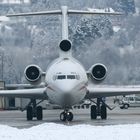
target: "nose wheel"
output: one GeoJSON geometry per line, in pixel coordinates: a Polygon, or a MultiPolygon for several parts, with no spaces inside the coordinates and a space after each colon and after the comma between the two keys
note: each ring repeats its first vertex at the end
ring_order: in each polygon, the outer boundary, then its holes
{"type": "Polygon", "coordinates": [[[73,120],[73,116],[72,112],[66,111],[65,111],[61,113],[60,116],[60,120],[63,121],[72,121],[73,120]]]}

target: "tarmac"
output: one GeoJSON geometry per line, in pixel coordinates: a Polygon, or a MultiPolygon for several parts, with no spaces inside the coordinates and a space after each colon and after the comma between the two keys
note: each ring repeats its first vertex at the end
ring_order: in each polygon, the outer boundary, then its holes
{"type": "Polygon", "coordinates": [[[95,120],[91,120],[90,117],[90,109],[73,109],[72,111],[74,115],[74,118],[72,122],[63,122],[59,120],[59,117],[60,113],[64,110],[44,110],[43,113],[43,120],[41,121],[37,121],[35,118],[31,121],[27,121],[26,118],[26,111],[22,112],[18,110],[14,111],[4,111],[6,110],[0,111],[0,125],[6,125],[14,127],[21,129],[22,128],[30,128],[30,127],[45,123],[55,123],[67,125],[71,125],[86,124],[97,126],[113,125],[126,124],[140,124],[140,107],[135,108],[121,109],[118,107],[116,107],[113,111],[108,110],[108,116],[106,120],[101,120],[100,117],[95,120]]]}

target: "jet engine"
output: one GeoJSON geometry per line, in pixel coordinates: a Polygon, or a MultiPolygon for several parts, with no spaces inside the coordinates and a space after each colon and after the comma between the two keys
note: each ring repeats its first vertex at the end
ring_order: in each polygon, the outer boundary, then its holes
{"type": "Polygon", "coordinates": [[[102,64],[98,63],[94,65],[90,68],[90,72],[93,80],[100,81],[104,80],[106,76],[107,70],[107,68],[102,64]]]}
{"type": "Polygon", "coordinates": [[[59,45],[60,49],[65,52],[69,51],[70,50],[72,45],[70,41],[68,40],[62,40],[59,45]]]}
{"type": "Polygon", "coordinates": [[[33,85],[37,85],[41,83],[42,71],[40,67],[35,65],[30,65],[26,67],[24,73],[25,77],[29,83],[33,85]]]}

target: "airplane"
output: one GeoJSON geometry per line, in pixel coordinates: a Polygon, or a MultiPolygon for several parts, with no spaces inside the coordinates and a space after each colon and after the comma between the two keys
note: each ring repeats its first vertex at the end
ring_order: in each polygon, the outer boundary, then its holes
{"type": "Polygon", "coordinates": [[[38,105],[43,101],[48,99],[51,104],[56,104],[62,107],[64,110],[60,115],[60,121],[72,121],[74,116],[72,112],[70,111],[73,105],[77,104],[81,102],[86,99],[88,99],[93,102],[95,102],[92,99],[96,98],[97,100],[94,105],[91,105],[90,112],[91,119],[97,119],[98,115],[103,119],[107,119],[107,111],[108,105],[104,102],[103,98],[106,97],[123,95],[134,94],[140,94],[140,87],[135,88],[130,86],[126,87],[119,86],[115,87],[109,86],[96,86],[100,83],[106,78],[107,74],[107,69],[105,65],[99,63],[92,65],[90,69],[86,71],[83,65],[77,60],[72,56],[72,44],[68,37],[68,16],[72,14],[96,15],[122,15],[122,13],[116,12],[105,12],[77,10],[71,10],[66,6],[62,6],[60,10],[47,11],[39,12],[23,13],[15,14],[10,14],[6,15],[7,17],[24,16],[48,15],[61,15],[62,19],[62,39],[59,44],[58,51],[59,49],[59,56],[57,59],[53,60],[51,64],[47,68],[46,72],[43,72],[39,66],[32,64],[26,67],[24,73],[25,77],[32,87],[30,89],[28,85],[20,84],[14,85],[17,87],[24,87],[23,89],[7,90],[0,90],[0,96],[9,97],[29,98],[31,100],[26,108],[26,114],[27,120],[33,120],[34,117],[36,117],[38,121],[43,119],[43,111],[42,106],[38,105]],[[41,102],[35,102],[38,98],[41,102]]]}

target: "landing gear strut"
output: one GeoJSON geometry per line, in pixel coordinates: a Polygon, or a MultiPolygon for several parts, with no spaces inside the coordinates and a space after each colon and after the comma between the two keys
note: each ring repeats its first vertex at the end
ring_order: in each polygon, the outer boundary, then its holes
{"type": "Polygon", "coordinates": [[[91,119],[96,119],[98,115],[99,117],[100,115],[101,119],[107,119],[107,106],[103,100],[102,98],[97,98],[97,102],[96,105],[92,105],[91,108],[91,114],[90,112],[91,116],[91,119]]]}
{"type": "Polygon", "coordinates": [[[73,116],[72,112],[70,112],[67,110],[66,110],[60,114],[60,120],[63,121],[72,121],[73,120],[73,116]]]}
{"type": "Polygon", "coordinates": [[[35,118],[36,116],[37,120],[42,120],[43,118],[43,110],[41,106],[37,106],[39,103],[43,101],[43,100],[38,103],[36,103],[36,99],[31,99],[31,100],[28,105],[27,107],[27,111],[26,114],[27,120],[32,120],[34,116],[35,118]]]}

